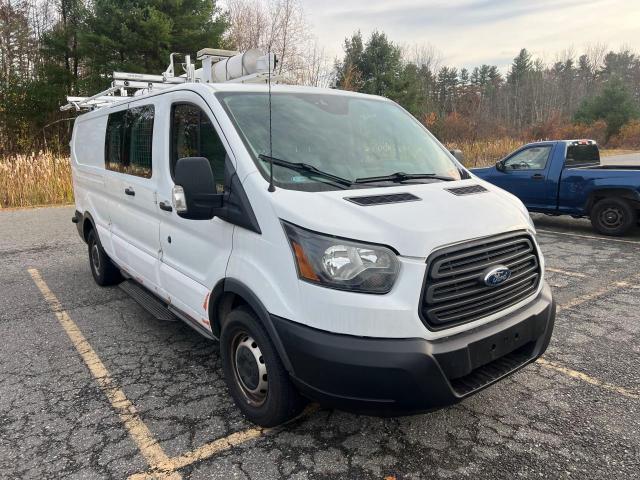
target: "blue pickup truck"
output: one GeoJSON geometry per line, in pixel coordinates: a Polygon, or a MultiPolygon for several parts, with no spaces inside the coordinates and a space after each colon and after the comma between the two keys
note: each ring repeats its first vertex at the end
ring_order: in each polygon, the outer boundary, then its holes
{"type": "Polygon", "coordinates": [[[607,165],[601,165],[598,146],[593,140],[563,140],[559,141],[546,141],[527,144],[496,163],[493,167],[473,169],[475,175],[500,187],[519,197],[530,211],[556,215],[570,215],[574,217],[589,217],[595,230],[605,235],[622,236],[637,223],[640,209],[640,167],[607,165]]]}

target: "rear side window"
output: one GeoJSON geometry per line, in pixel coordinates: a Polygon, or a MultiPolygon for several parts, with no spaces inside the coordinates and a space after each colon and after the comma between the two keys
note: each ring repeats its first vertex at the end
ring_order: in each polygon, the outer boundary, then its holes
{"type": "Polygon", "coordinates": [[[194,104],[176,104],[172,107],[171,148],[171,158],[170,167],[172,177],[178,159],[188,157],[204,157],[209,160],[216,183],[217,193],[224,193],[224,183],[226,151],[207,114],[194,104]]]}
{"type": "Polygon", "coordinates": [[[105,164],[107,169],[116,171],[120,171],[120,166],[124,164],[123,155],[123,138],[125,130],[126,110],[117,112],[109,114],[106,132],[105,147],[105,164]]]}
{"type": "Polygon", "coordinates": [[[567,149],[567,155],[565,163],[565,167],[574,167],[587,165],[600,164],[600,155],[598,146],[594,144],[581,144],[579,145],[570,145],[567,149]]]}
{"type": "Polygon", "coordinates": [[[105,143],[105,164],[107,169],[127,174],[148,178],[152,177],[152,156],[154,109],[152,104],[110,114],[108,119],[105,143]]]}

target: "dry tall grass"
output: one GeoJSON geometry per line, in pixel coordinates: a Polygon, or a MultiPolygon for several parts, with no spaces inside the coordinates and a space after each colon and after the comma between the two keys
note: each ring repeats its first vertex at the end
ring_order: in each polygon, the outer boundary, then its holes
{"type": "Polygon", "coordinates": [[[446,146],[450,149],[460,149],[463,153],[465,166],[472,168],[492,165],[498,160],[520,147],[523,143],[521,140],[509,137],[505,137],[491,140],[484,140],[457,142],[449,142],[446,146]]]}
{"type": "MultiPolygon", "coordinates": [[[[69,158],[48,152],[26,155],[22,155],[0,158],[0,208],[46,205],[65,204],[73,202],[73,193],[69,158]]],[[[521,140],[509,137],[499,139],[458,142],[447,142],[447,149],[459,149],[463,151],[466,166],[471,168],[491,165],[519,147],[523,144],[521,140]]],[[[603,151],[603,156],[624,153],[624,151],[603,151]]]]}
{"type": "Polygon", "coordinates": [[[59,156],[49,152],[41,152],[28,155],[19,155],[0,158],[0,208],[60,204],[71,203],[73,199],[73,193],[69,158],[65,156],[59,156]]]}

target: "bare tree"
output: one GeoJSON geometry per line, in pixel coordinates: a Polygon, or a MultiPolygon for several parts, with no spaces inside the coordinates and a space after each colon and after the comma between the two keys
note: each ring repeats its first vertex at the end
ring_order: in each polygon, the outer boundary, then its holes
{"type": "Polygon", "coordinates": [[[323,50],[319,48],[306,19],[300,0],[228,0],[226,5],[228,13],[229,27],[226,38],[227,42],[232,48],[243,51],[253,48],[259,48],[274,52],[278,58],[277,73],[294,83],[319,84],[326,75],[320,73],[327,68],[323,50]]]}
{"type": "Polygon", "coordinates": [[[591,44],[587,45],[585,49],[585,54],[587,58],[592,69],[592,73],[595,75],[598,70],[602,67],[604,63],[604,59],[609,51],[608,46],[604,43],[598,42],[591,44]]]}
{"type": "Polygon", "coordinates": [[[226,40],[230,46],[238,50],[244,51],[253,48],[261,47],[266,43],[269,36],[268,31],[269,24],[268,13],[264,3],[258,0],[228,0],[226,5],[229,24],[229,28],[226,35],[226,40]]]}
{"type": "Polygon", "coordinates": [[[2,82],[8,82],[10,77],[29,78],[33,73],[33,59],[36,52],[36,46],[29,19],[30,3],[25,0],[18,1],[2,0],[0,4],[0,73],[2,77],[2,82]]]}
{"type": "Polygon", "coordinates": [[[436,47],[429,43],[418,43],[420,44],[406,45],[402,45],[403,58],[405,62],[414,63],[418,68],[423,67],[434,74],[439,70],[442,63],[442,54],[436,47]]]}
{"type": "Polygon", "coordinates": [[[302,62],[300,67],[296,72],[294,80],[296,84],[327,88],[333,83],[333,78],[335,74],[333,66],[329,62],[324,50],[316,40],[308,43],[306,50],[302,56],[302,62]]]}

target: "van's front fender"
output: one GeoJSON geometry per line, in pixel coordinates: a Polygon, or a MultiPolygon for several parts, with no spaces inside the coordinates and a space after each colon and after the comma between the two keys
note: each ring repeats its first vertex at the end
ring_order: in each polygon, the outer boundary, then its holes
{"type": "MultiPolygon", "coordinates": [[[[212,297],[217,297],[212,299],[211,308],[216,310],[217,300],[226,294],[230,293],[242,299],[253,311],[269,335],[282,361],[285,368],[288,372],[293,374],[293,368],[288,356],[276,329],[273,324],[272,318],[265,306],[255,293],[246,285],[242,282],[234,278],[226,278],[215,288],[212,297]]],[[[221,319],[216,319],[218,329],[220,328],[219,321],[221,319]]],[[[220,332],[214,332],[217,336],[220,332]]]]}

